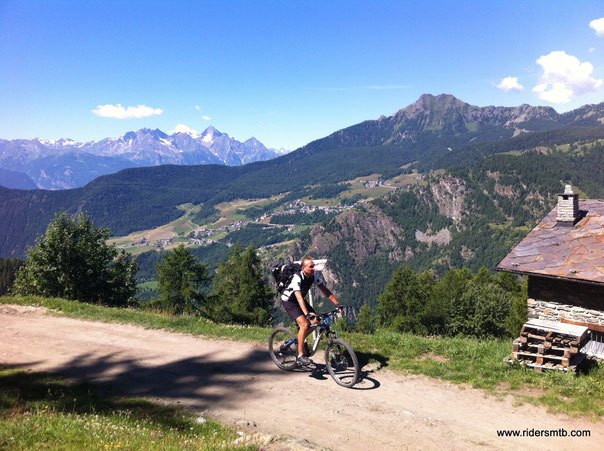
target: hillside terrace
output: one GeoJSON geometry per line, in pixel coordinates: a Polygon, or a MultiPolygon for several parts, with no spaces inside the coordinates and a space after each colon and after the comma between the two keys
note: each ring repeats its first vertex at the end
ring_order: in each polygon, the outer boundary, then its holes
{"type": "MultiPolygon", "coordinates": [[[[153,248],[168,249],[180,244],[187,246],[206,246],[217,242],[232,232],[240,230],[251,223],[262,224],[267,227],[285,230],[292,232],[297,228],[297,224],[271,224],[270,219],[274,217],[321,212],[327,214],[340,214],[376,197],[387,196],[402,190],[408,190],[422,179],[421,174],[414,173],[401,175],[389,180],[384,180],[374,176],[362,177],[349,181],[351,188],[346,195],[362,195],[362,199],[347,205],[333,205],[332,199],[324,203],[319,199],[297,199],[287,204],[283,210],[269,212],[256,219],[246,219],[237,214],[237,209],[247,205],[256,205],[266,201],[275,200],[281,196],[265,200],[258,200],[244,201],[217,206],[221,214],[221,218],[212,224],[200,226],[190,221],[192,217],[199,207],[188,203],[180,207],[186,214],[171,223],[151,230],[136,232],[127,237],[116,237],[111,240],[118,248],[125,249],[135,254],[142,252],[147,248],[153,248]],[[180,230],[184,228],[189,230],[180,230]]],[[[334,202],[339,203],[339,199],[333,199],[334,202]]]]}

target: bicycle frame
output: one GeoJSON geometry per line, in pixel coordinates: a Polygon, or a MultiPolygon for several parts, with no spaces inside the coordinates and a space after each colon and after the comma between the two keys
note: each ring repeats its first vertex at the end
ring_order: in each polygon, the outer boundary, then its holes
{"type": "MultiPolygon", "coordinates": [[[[349,344],[338,338],[338,332],[331,327],[336,321],[339,308],[331,312],[318,315],[316,324],[310,324],[311,330],[317,335],[311,350],[304,342],[304,352],[307,357],[315,355],[323,338],[327,337],[329,342],[325,348],[325,368],[337,384],[343,387],[350,388],[358,382],[360,374],[360,367],[357,356],[349,344]]],[[[282,370],[291,371],[304,365],[297,357],[297,351],[301,347],[296,334],[286,327],[278,326],[272,332],[269,339],[269,353],[274,363],[282,370]]],[[[306,360],[305,364],[312,363],[306,360]]]]}
{"type": "MultiPolygon", "coordinates": [[[[335,322],[335,314],[338,310],[334,310],[333,312],[328,313],[318,316],[322,320],[317,324],[311,324],[311,329],[313,329],[313,336],[315,339],[313,347],[310,354],[311,356],[315,354],[323,337],[326,335],[331,342],[331,335],[333,335],[337,340],[338,336],[337,331],[331,329],[331,324],[335,322]]],[[[286,348],[297,342],[297,338],[296,338],[281,346],[282,349],[286,348]]]]}

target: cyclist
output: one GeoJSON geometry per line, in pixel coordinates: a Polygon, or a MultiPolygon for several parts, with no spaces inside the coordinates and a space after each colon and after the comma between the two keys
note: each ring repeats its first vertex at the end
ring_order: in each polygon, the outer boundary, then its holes
{"type": "Polygon", "coordinates": [[[324,285],[322,280],[315,272],[315,265],[313,259],[307,256],[302,259],[301,264],[302,268],[300,272],[295,274],[290,283],[283,292],[281,299],[284,308],[292,320],[296,321],[299,327],[298,338],[298,343],[297,362],[303,365],[307,365],[312,362],[304,353],[304,345],[306,337],[312,332],[310,325],[319,323],[316,313],[312,307],[306,302],[305,298],[308,292],[313,285],[317,285],[324,295],[341,310],[343,308],[339,303],[331,291],[324,285]]]}

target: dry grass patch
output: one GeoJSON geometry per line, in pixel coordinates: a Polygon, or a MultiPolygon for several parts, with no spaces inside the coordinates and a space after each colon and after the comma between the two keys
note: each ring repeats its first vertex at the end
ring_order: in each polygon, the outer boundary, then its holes
{"type": "Polygon", "coordinates": [[[424,360],[428,359],[433,360],[437,362],[444,363],[449,363],[451,360],[445,356],[432,353],[426,353],[428,354],[423,354],[418,357],[419,360],[424,360]]]}
{"type": "Polygon", "coordinates": [[[245,216],[236,212],[240,209],[243,209],[263,204],[269,202],[277,201],[282,198],[285,194],[280,194],[269,198],[265,198],[249,200],[239,199],[239,200],[218,204],[214,206],[220,213],[220,217],[215,223],[211,224],[211,228],[222,227],[220,226],[228,225],[238,220],[244,219],[245,216]]]}

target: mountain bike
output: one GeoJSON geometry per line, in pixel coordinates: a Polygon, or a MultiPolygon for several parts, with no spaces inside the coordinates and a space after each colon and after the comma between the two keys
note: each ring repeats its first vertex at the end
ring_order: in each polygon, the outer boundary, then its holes
{"type": "MultiPolygon", "coordinates": [[[[360,369],[356,354],[349,344],[338,338],[337,332],[332,327],[337,318],[338,309],[328,313],[318,315],[320,322],[309,327],[318,330],[318,336],[311,350],[305,342],[305,347],[308,357],[314,356],[323,337],[327,337],[328,342],[325,351],[325,362],[327,370],[338,385],[349,388],[354,386],[358,381],[360,369]]],[[[286,327],[277,327],[272,332],[268,341],[270,357],[281,370],[291,371],[297,368],[298,336],[286,327]]]]}

